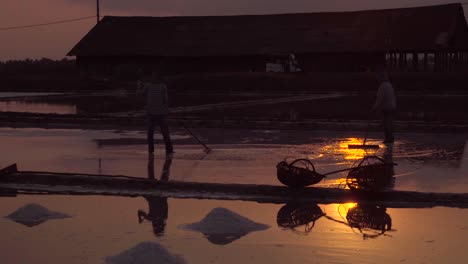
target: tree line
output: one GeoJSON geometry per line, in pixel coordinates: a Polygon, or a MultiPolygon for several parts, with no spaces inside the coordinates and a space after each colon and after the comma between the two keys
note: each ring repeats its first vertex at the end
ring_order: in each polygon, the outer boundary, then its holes
{"type": "Polygon", "coordinates": [[[14,60],[0,61],[0,73],[5,74],[25,74],[46,73],[67,71],[71,71],[75,69],[75,59],[64,58],[60,60],[53,60],[48,58],[34,59],[28,59],[30,58],[22,60],[14,60]]]}

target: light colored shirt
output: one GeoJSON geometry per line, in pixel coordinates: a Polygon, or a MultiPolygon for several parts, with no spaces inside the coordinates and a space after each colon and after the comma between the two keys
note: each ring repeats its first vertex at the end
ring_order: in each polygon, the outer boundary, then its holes
{"type": "Polygon", "coordinates": [[[387,81],[383,81],[380,85],[377,92],[377,98],[375,103],[373,107],[373,110],[386,111],[392,111],[396,110],[396,97],[394,89],[391,83],[387,81]]]}

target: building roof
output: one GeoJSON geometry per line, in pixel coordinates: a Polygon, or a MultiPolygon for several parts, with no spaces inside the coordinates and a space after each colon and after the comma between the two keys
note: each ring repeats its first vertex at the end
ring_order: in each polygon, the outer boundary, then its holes
{"type": "Polygon", "coordinates": [[[429,51],[439,48],[466,49],[468,45],[468,30],[461,3],[442,5],[410,8],[345,12],[310,13],[262,15],[172,17],[126,17],[106,16],[67,54],[71,56],[175,56],[179,57],[192,56],[232,56],[295,53],[299,54],[321,52],[356,52],[394,50],[415,51],[429,51]]]}

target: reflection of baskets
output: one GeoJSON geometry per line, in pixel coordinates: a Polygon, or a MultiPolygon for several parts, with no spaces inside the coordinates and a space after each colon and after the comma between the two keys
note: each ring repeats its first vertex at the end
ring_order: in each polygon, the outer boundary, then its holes
{"type": "Polygon", "coordinates": [[[358,165],[350,170],[347,177],[346,182],[348,186],[352,190],[361,190],[372,191],[381,190],[386,188],[390,186],[393,180],[393,163],[387,163],[382,159],[376,156],[368,156],[362,159],[358,165]]]}
{"type": "Polygon", "coordinates": [[[320,174],[314,170],[315,168],[311,161],[307,159],[297,159],[288,164],[287,160],[281,162],[277,164],[277,177],[280,182],[289,187],[297,188],[304,187],[315,184],[321,181],[325,176],[320,174]]]}
{"type": "Polygon", "coordinates": [[[383,234],[387,231],[391,230],[392,226],[392,221],[388,213],[386,213],[386,208],[379,206],[363,206],[358,205],[348,211],[346,218],[351,228],[357,228],[364,236],[364,238],[371,238],[376,237],[383,234]]]}
{"type": "Polygon", "coordinates": [[[278,211],[277,216],[277,222],[278,226],[289,229],[294,230],[300,226],[305,226],[305,233],[310,232],[314,226],[315,222],[321,217],[325,215],[318,205],[314,204],[304,204],[300,203],[298,204],[286,204],[278,211]]]}

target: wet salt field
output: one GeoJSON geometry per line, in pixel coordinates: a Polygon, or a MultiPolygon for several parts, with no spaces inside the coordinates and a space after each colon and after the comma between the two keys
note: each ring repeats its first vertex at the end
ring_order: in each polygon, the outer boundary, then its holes
{"type": "MultiPolygon", "coordinates": [[[[430,208],[415,204],[387,208],[376,204],[357,204],[353,201],[343,204],[275,204],[250,202],[154,197],[132,197],[51,195],[20,195],[16,197],[0,197],[0,227],[2,231],[0,257],[4,263],[124,263],[160,263],[465,263],[468,259],[465,243],[468,232],[468,209],[442,207],[430,208]],[[51,210],[50,217],[64,215],[68,217],[47,220],[47,215],[40,210],[51,210]],[[11,214],[16,210],[28,204],[37,204],[29,209],[11,214]]],[[[175,129],[173,133],[176,152],[166,175],[170,180],[206,182],[281,185],[276,178],[276,164],[286,157],[311,159],[319,172],[323,173],[349,167],[367,154],[375,154],[399,164],[394,167],[395,179],[394,189],[410,191],[468,193],[468,159],[467,134],[398,134],[393,148],[380,143],[381,133],[370,133],[368,143],[382,146],[378,151],[349,150],[346,145],[361,142],[363,133],[255,130],[192,129],[196,134],[214,150],[208,155],[187,132],[175,129]]],[[[55,130],[1,128],[0,135],[2,149],[1,168],[17,162],[19,170],[125,175],[144,177],[153,172],[157,179],[161,177],[165,161],[162,147],[157,148],[155,157],[148,157],[144,143],[145,133],[141,131],[55,130]],[[154,164],[154,171],[148,170],[154,164]]],[[[344,180],[346,173],[330,175],[316,186],[333,188],[345,188],[344,180]]]]}
{"type": "Polygon", "coordinates": [[[22,93],[14,92],[0,92],[0,112],[21,112],[32,113],[55,114],[77,114],[77,106],[72,104],[62,103],[52,103],[46,102],[48,96],[62,95],[58,93],[30,93],[26,92],[22,93]],[[36,102],[32,100],[45,100],[36,102]]]}
{"type": "Polygon", "coordinates": [[[27,92],[0,92],[0,98],[9,98],[26,97],[30,97],[34,96],[35,97],[39,96],[43,96],[59,94],[60,93],[45,93],[27,92]]]}
{"type": "MultiPolygon", "coordinates": [[[[366,155],[377,155],[393,161],[397,164],[394,169],[396,179],[394,189],[407,191],[468,193],[468,152],[466,143],[467,135],[459,134],[400,134],[392,148],[381,143],[381,133],[370,133],[367,144],[379,144],[381,149],[364,151],[348,149],[348,144],[360,144],[364,133],[255,130],[203,129],[192,129],[213,151],[207,155],[201,146],[185,131],[175,129],[172,136],[176,153],[172,162],[170,179],[180,181],[281,185],[276,178],[276,164],[285,158],[310,158],[319,173],[324,173],[350,167],[366,155]]],[[[4,167],[17,162],[19,170],[32,171],[66,172],[147,177],[149,162],[144,131],[100,130],[19,129],[3,128],[0,132],[1,148],[9,151],[2,153],[0,166],[4,167]]],[[[164,153],[160,135],[156,135],[157,143],[156,154],[153,160],[156,172],[164,165],[164,153]]],[[[342,185],[346,172],[339,174],[331,175],[318,184],[318,186],[335,187],[342,185]]]]}
{"type": "Polygon", "coordinates": [[[77,114],[77,108],[75,105],[63,104],[38,103],[35,103],[22,101],[0,101],[0,111],[5,112],[21,112],[32,113],[55,114],[77,114]]]}
{"type": "MultiPolygon", "coordinates": [[[[306,94],[299,96],[292,94],[248,94],[225,95],[208,93],[181,93],[177,92],[171,96],[170,105],[171,109],[177,116],[190,111],[190,116],[198,116],[198,118],[227,119],[251,118],[255,119],[308,120],[318,119],[325,120],[346,120],[359,119],[364,120],[369,118],[366,114],[375,97],[375,93],[359,94],[332,93],[306,94]],[[224,111],[208,111],[218,107],[225,107],[224,111]],[[328,109],[324,113],[323,109],[328,109]]],[[[6,93],[0,91],[0,112],[21,112],[41,114],[75,114],[84,115],[129,113],[141,111],[145,100],[135,94],[123,90],[111,92],[95,92],[87,94],[6,93]]],[[[401,93],[399,97],[399,108],[397,120],[402,121],[435,121],[439,122],[456,121],[463,125],[465,121],[465,110],[466,95],[450,93],[439,94],[401,93]]]]}

